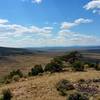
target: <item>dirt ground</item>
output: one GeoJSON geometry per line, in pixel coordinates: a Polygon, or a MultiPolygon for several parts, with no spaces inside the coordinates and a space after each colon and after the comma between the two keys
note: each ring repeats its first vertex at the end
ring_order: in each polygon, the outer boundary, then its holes
{"type": "MultiPolygon", "coordinates": [[[[62,79],[66,79],[71,81],[75,81],[81,79],[87,79],[100,78],[100,73],[99,71],[92,70],[85,72],[65,72],[50,74],[46,74],[42,76],[39,76],[27,78],[22,80],[21,78],[20,82],[8,84],[9,85],[2,85],[4,86],[0,87],[0,91],[4,90],[2,89],[7,89],[7,88],[11,89],[11,90],[13,94],[13,99],[11,100],[66,100],[66,97],[60,96],[58,92],[55,87],[55,85],[58,81],[62,79]]],[[[98,100],[100,99],[100,96],[99,98],[98,96],[99,99],[97,99],[97,97],[95,97],[95,99],[92,100],[98,100]]]]}

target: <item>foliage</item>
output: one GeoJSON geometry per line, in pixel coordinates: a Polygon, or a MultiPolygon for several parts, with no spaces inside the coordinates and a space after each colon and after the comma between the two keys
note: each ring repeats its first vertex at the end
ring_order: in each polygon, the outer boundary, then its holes
{"type": "Polygon", "coordinates": [[[0,96],[0,100],[3,100],[3,96],[1,94],[0,96]]]}
{"type": "Polygon", "coordinates": [[[63,63],[61,59],[59,58],[61,57],[57,57],[53,58],[54,59],[50,62],[54,62],[59,64],[63,66],[63,63]]]}
{"type": "Polygon", "coordinates": [[[84,66],[82,62],[81,61],[77,61],[73,63],[72,66],[73,70],[78,71],[84,71],[84,66]]]}
{"type": "Polygon", "coordinates": [[[75,86],[76,90],[82,93],[86,93],[92,95],[98,94],[99,92],[98,85],[92,85],[91,83],[91,79],[90,81],[82,83],[79,83],[75,86]],[[90,83],[89,84],[89,82],[90,82],[90,83]]]}
{"type": "Polygon", "coordinates": [[[12,94],[10,90],[11,89],[5,89],[7,90],[3,90],[2,95],[3,93],[3,100],[11,100],[12,96],[12,94]]]}
{"type": "Polygon", "coordinates": [[[45,71],[54,72],[58,72],[62,71],[63,65],[57,62],[53,61],[49,63],[45,66],[44,72],[45,71]]]}
{"type": "Polygon", "coordinates": [[[6,84],[11,83],[12,80],[16,81],[20,80],[18,79],[23,77],[23,73],[18,69],[19,70],[14,70],[9,73],[10,74],[4,77],[4,82],[2,82],[6,84]]]}
{"type": "Polygon", "coordinates": [[[18,69],[19,70],[14,70],[11,72],[10,73],[8,77],[11,78],[12,78],[16,75],[20,76],[18,77],[23,77],[23,73],[18,69]]]}
{"type": "Polygon", "coordinates": [[[15,81],[19,81],[20,77],[19,75],[14,75],[12,79],[15,81]]]}
{"type": "Polygon", "coordinates": [[[94,63],[89,62],[86,64],[88,64],[90,68],[95,68],[96,66],[96,64],[94,63]]]}
{"type": "Polygon", "coordinates": [[[95,69],[99,71],[100,71],[100,63],[96,63],[95,69]]]}
{"type": "Polygon", "coordinates": [[[29,76],[35,76],[39,74],[39,73],[43,73],[44,71],[41,65],[35,65],[34,68],[31,69],[31,72],[28,73],[29,76]]]}
{"type": "Polygon", "coordinates": [[[62,60],[67,62],[74,63],[76,61],[81,59],[82,57],[82,55],[77,51],[73,51],[61,57],[62,60]]]}
{"type": "Polygon", "coordinates": [[[67,99],[68,100],[89,100],[89,99],[86,95],[79,93],[73,93],[72,95],[71,93],[67,99]]]}
{"type": "Polygon", "coordinates": [[[70,81],[63,79],[64,80],[60,80],[56,85],[56,89],[60,92],[60,94],[64,96],[65,94],[66,96],[67,91],[72,90],[74,90],[75,89],[73,85],[70,81]]]}

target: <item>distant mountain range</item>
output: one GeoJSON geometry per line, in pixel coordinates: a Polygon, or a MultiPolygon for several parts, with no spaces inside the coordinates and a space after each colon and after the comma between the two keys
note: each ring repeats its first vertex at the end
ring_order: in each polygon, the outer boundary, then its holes
{"type": "Polygon", "coordinates": [[[31,54],[34,53],[26,49],[20,48],[12,48],[4,47],[0,47],[0,56],[4,56],[15,55],[20,55],[31,54]]]}
{"type": "Polygon", "coordinates": [[[77,50],[83,52],[81,51],[88,52],[100,53],[100,46],[72,46],[70,47],[46,47],[32,48],[26,48],[31,51],[32,51],[36,50],[34,51],[47,52],[64,52],[77,50]]]}
{"type": "Polygon", "coordinates": [[[85,47],[81,46],[74,46],[72,47],[47,47],[33,48],[14,48],[4,47],[0,47],[0,56],[4,56],[15,55],[22,55],[33,54],[38,53],[53,52],[64,52],[77,50],[83,52],[89,52],[96,53],[100,53],[100,46],[88,46],[90,47],[84,46],[85,47]]]}

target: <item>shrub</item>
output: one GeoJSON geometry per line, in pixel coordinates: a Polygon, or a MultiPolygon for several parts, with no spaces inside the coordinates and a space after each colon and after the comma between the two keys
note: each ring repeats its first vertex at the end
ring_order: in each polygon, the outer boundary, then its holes
{"type": "Polygon", "coordinates": [[[74,63],[76,61],[81,59],[82,57],[82,55],[77,51],[73,51],[61,57],[62,59],[63,60],[67,62],[74,63]]]}
{"type": "Polygon", "coordinates": [[[88,64],[90,68],[95,68],[96,64],[94,63],[87,62],[89,63],[86,64],[88,64]]]}
{"type": "Polygon", "coordinates": [[[64,80],[60,80],[56,85],[56,89],[60,92],[60,94],[64,96],[65,94],[66,96],[67,91],[75,89],[73,85],[70,81],[63,79],[64,80]]]}
{"type": "Polygon", "coordinates": [[[81,61],[77,61],[73,63],[72,66],[73,70],[78,71],[84,71],[84,66],[82,62],[81,61]]]}
{"type": "Polygon", "coordinates": [[[0,96],[0,100],[3,100],[3,96],[1,94],[0,96]]]}
{"type": "Polygon", "coordinates": [[[34,67],[35,71],[36,69],[38,73],[43,73],[44,71],[41,65],[35,65],[34,67]]]}
{"type": "Polygon", "coordinates": [[[85,83],[86,81],[84,79],[80,79],[79,78],[78,83],[82,84],[80,83],[85,83]]]}
{"type": "Polygon", "coordinates": [[[11,79],[7,78],[4,80],[5,85],[6,84],[7,84],[11,83],[11,79]]]}
{"type": "MultiPolygon", "coordinates": [[[[94,85],[90,83],[87,83],[88,81],[85,83],[80,84],[82,83],[80,83],[75,86],[76,90],[82,93],[86,93],[92,95],[98,94],[99,92],[98,85],[94,85]]],[[[89,80],[89,82],[92,82],[92,80],[89,80]]]]}
{"type": "Polygon", "coordinates": [[[45,67],[44,71],[54,72],[58,72],[62,71],[63,66],[61,66],[63,65],[57,62],[51,61],[53,62],[48,63],[45,67]]]}
{"type": "Polygon", "coordinates": [[[23,73],[18,69],[19,70],[14,70],[9,73],[10,74],[4,77],[4,82],[2,83],[8,84],[9,82],[10,84],[12,80],[18,81],[18,79],[23,77],[23,73]]]}
{"type": "Polygon", "coordinates": [[[100,71],[100,64],[98,62],[95,67],[96,70],[100,71]]]}
{"type": "Polygon", "coordinates": [[[3,92],[3,100],[11,100],[12,96],[12,94],[10,90],[11,89],[5,89],[7,90],[3,90],[2,94],[3,92]]]}
{"type": "Polygon", "coordinates": [[[23,77],[23,73],[18,69],[19,70],[14,70],[11,72],[10,73],[8,76],[8,78],[13,78],[13,76],[18,75],[19,77],[23,77]]]}
{"type": "Polygon", "coordinates": [[[57,57],[53,58],[54,59],[50,62],[54,62],[59,64],[63,66],[63,63],[61,59],[59,58],[61,57],[57,57]]]}
{"type": "Polygon", "coordinates": [[[35,65],[34,68],[31,69],[31,72],[28,73],[29,76],[34,76],[40,74],[38,73],[43,73],[44,71],[41,65],[35,65]]]}
{"type": "Polygon", "coordinates": [[[13,78],[14,81],[19,81],[20,77],[19,75],[14,75],[13,78]]]}
{"type": "Polygon", "coordinates": [[[71,93],[67,99],[68,100],[89,100],[89,99],[86,95],[79,93],[73,93],[72,95],[71,93]]]}

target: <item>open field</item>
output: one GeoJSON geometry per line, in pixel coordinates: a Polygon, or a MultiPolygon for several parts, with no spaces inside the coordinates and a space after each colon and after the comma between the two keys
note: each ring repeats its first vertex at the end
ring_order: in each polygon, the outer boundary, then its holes
{"type": "MultiPolygon", "coordinates": [[[[46,64],[49,62],[50,62],[50,61],[53,57],[62,55],[65,53],[63,52],[48,52],[50,53],[46,52],[48,53],[43,53],[28,55],[21,55],[9,56],[5,56],[1,58],[0,59],[0,77],[5,76],[3,75],[9,74],[7,73],[15,69],[20,69],[24,72],[26,73],[29,72],[29,71],[34,65],[39,64],[45,65],[46,64]]],[[[100,61],[100,53],[83,53],[84,57],[88,58],[86,59],[91,59],[91,61],[100,61]]]]}
{"type": "Polygon", "coordinates": [[[47,63],[51,60],[51,57],[50,56],[40,55],[33,55],[25,56],[27,55],[23,56],[25,55],[21,56],[23,55],[20,55],[16,56],[9,56],[1,60],[0,61],[0,77],[6,74],[12,70],[16,69],[20,69],[25,72],[30,70],[34,65],[39,64],[45,65],[47,63]]]}
{"type": "MultiPolygon", "coordinates": [[[[90,68],[83,72],[76,72],[69,70],[63,71],[65,72],[55,73],[46,73],[46,72],[42,74],[32,77],[20,78],[18,82],[13,81],[9,84],[1,84],[0,87],[0,92],[1,94],[2,90],[7,89],[9,88],[13,94],[13,96],[12,100],[66,100],[67,97],[66,97],[59,95],[59,92],[57,91],[55,86],[57,82],[58,82],[63,79],[70,80],[68,81],[74,82],[78,81],[80,79],[86,79],[84,80],[91,79],[100,79],[100,71],[97,71],[90,68]]],[[[0,58],[0,77],[2,78],[6,75],[13,70],[17,69],[21,69],[21,71],[25,74],[27,74],[34,65],[39,64],[45,65],[50,62],[51,59],[57,56],[60,56],[66,53],[62,52],[44,52],[46,53],[42,53],[27,55],[20,55],[4,56],[0,58]]],[[[97,62],[95,61],[100,61],[100,53],[90,53],[82,52],[83,56],[86,60],[90,60],[92,63],[92,61],[97,62]]],[[[100,100],[100,96],[98,95],[96,95],[94,99],[94,97],[90,100],[100,100]]],[[[100,88],[100,83],[99,85],[99,90],[100,88]]]]}

